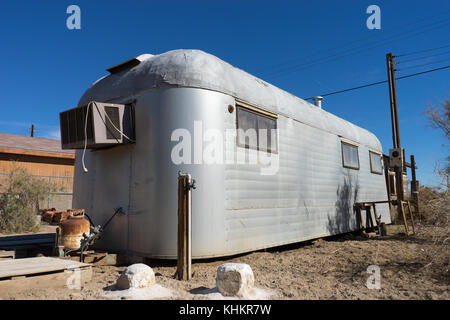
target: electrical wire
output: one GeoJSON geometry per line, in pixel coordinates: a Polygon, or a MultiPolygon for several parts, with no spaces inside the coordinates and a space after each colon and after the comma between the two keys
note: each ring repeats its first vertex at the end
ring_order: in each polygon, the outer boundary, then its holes
{"type": "Polygon", "coordinates": [[[420,57],[406,60],[400,60],[398,63],[396,60],[396,63],[397,65],[414,61],[425,59],[438,56],[444,55],[450,53],[450,51],[446,51],[444,52],[432,55],[420,57]]]}
{"type": "Polygon", "coordinates": [[[445,66],[433,69],[420,72],[415,73],[413,74],[397,77],[396,80],[399,80],[407,78],[414,76],[415,76],[428,73],[445,69],[450,68],[450,65],[446,66],[445,66]]]}
{"type": "MultiPolygon", "coordinates": [[[[382,84],[388,82],[387,80],[384,80],[380,81],[363,85],[346,89],[341,90],[325,94],[320,94],[319,96],[325,97],[326,96],[333,95],[349,91],[351,91],[363,88],[377,85],[382,84]]],[[[314,98],[317,96],[313,96],[313,97],[306,98],[303,100],[309,100],[314,98]]]]}
{"type": "Polygon", "coordinates": [[[447,18],[424,26],[418,27],[408,31],[399,33],[395,35],[390,36],[386,38],[378,40],[371,43],[377,43],[374,45],[364,45],[339,52],[303,63],[293,65],[282,68],[277,71],[269,72],[265,74],[263,72],[263,76],[270,77],[274,77],[282,75],[287,74],[295,70],[300,70],[321,63],[332,61],[350,55],[366,51],[394,41],[403,40],[434,29],[443,27],[450,24],[450,22],[447,18]]]}
{"type": "MultiPolygon", "coordinates": [[[[104,113],[106,117],[109,121],[110,123],[122,136],[123,137],[127,138],[128,140],[132,142],[136,142],[136,141],[130,138],[126,135],[119,129],[115,126],[113,122],[110,118],[106,112],[104,113]]],[[[94,101],[94,103],[99,114],[101,118],[105,125],[105,126],[107,125],[105,120],[103,119],[99,109],[98,108],[97,104],[94,101]]],[[[117,138],[115,139],[120,143],[117,138]]]]}
{"type": "Polygon", "coordinates": [[[448,58],[446,59],[439,60],[437,61],[429,62],[421,64],[409,66],[405,66],[407,67],[397,69],[397,71],[402,71],[411,69],[428,65],[433,64],[439,63],[441,62],[445,62],[450,60],[450,58],[448,58]]]}
{"type": "Polygon", "coordinates": [[[91,106],[92,102],[89,102],[86,108],[86,113],[84,129],[85,138],[84,141],[84,146],[82,156],[82,163],[83,171],[86,173],[89,171],[85,165],[85,154],[87,147],[87,124],[88,120],[89,110],[91,106]]]}
{"type": "MultiPolygon", "coordinates": [[[[83,170],[86,174],[88,171],[87,167],[85,165],[85,154],[87,147],[87,127],[89,111],[91,109],[91,105],[94,104],[99,115],[105,125],[105,127],[107,127],[106,120],[103,118],[101,113],[96,102],[94,101],[90,101],[92,102],[89,102],[86,108],[86,114],[84,128],[85,139],[84,140],[84,146],[82,156],[82,164],[83,170]]],[[[134,142],[136,141],[130,138],[122,131],[116,127],[106,112],[104,114],[116,131],[117,130],[121,135],[121,136],[127,138],[130,142],[134,142]]],[[[113,135],[117,142],[122,143],[117,138],[113,135]]]]}
{"type": "Polygon", "coordinates": [[[441,49],[450,47],[450,43],[449,45],[447,45],[439,47],[428,49],[412,52],[411,52],[404,54],[397,55],[394,57],[402,57],[406,56],[413,55],[426,52],[433,51],[441,49]]]}
{"type": "MultiPolygon", "coordinates": [[[[376,37],[378,34],[371,33],[373,34],[369,37],[365,37],[350,41],[338,46],[319,51],[320,52],[313,53],[313,55],[321,54],[324,52],[328,52],[333,51],[337,49],[346,48],[350,45],[360,42],[372,41],[372,38],[376,37]]],[[[439,16],[450,14],[450,10],[447,10],[438,14],[430,16],[401,25],[395,28],[396,32],[397,31],[406,27],[410,27],[411,25],[415,26],[423,21],[428,21],[439,16]]],[[[295,62],[298,61],[298,58],[294,59],[290,59],[276,66],[273,66],[274,70],[283,66],[291,64],[291,62],[295,62]]],[[[261,69],[256,69],[255,73],[260,71],[264,72],[267,68],[261,69]]],[[[325,56],[320,59],[325,59],[330,56],[325,56]]],[[[388,31],[392,30],[393,28],[388,29],[388,31]]],[[[423,28],[422,26],[418,28],[423,28]]],[[[275,70],[271,72],[275,72],[275,70]]]]}
{"type": "Polygon", "coordinates": [[[450,25],[450,21],[447,19],[428,25],[428,27],[433,26],[427,29],[423,29],[417,32],[413,33],[410,31],[406,32],[386,38],[380,41],[376,44],[371,46],[362,46],[343,51],[329,56],[313,60],[306,63],[299,64],[292,66],[284,68],[278,71],[266,74],[265,76],[269,78],[273,78],[286,75],[290,73],[308,68],[316,65],[325,63],[333,61],[347,56],[352,55],[366,51],[371,49],[376,48],[391,42],[407,39],[426,32],[449,25],[450,25]],[[360,50],[353,51],[358,48],[360,50]],[[439,23],[446,22],[443,24],[439,23]],[[399,38],[397,37],[402,36],[399,38]]]}
{"type": "MultiPolygon", "coordinates": [[[[325,94],[321,94],[322,97],[333,95],[341,93],[355,90],[381,84],[386,83],[389,81],[387,80],[382,80],[384,81],[380,81],[363,85],[346,89],[341,90],[325,94]]],[[[432,72],[445,69],[450,68],[450,65],[442,67],[441,67],[416,73],[398,77],[397,76],[396,80],[399,80],[415,76],[432,72]]],[[[303,100],[310,100],[316,97],[317,96],[313,96],[305,99],[303,100]]]]}

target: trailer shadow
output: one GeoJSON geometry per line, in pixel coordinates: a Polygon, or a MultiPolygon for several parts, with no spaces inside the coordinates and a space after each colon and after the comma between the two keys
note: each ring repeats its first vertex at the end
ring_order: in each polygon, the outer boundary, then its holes
{"type": "Polygon", "coordinates": [[[344,183],[345,184],[338,186],[336,193],[337,193],[337,200],[335,203],[335,210],[334,214],[328,214],[327,231],[331,234],[337,234],[346,233],[354,230],[357,224],[356,217],[354,213],[353,205],[357,198],[359,188],[357,183],[355,186],[351,179],[345,179],[344,183]]]}

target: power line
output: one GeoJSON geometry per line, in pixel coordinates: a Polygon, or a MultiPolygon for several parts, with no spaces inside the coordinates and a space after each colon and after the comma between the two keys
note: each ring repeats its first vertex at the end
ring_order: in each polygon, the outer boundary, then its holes
{"type": "Polygon", "coordinates": [[[445,69],[450,68],[450,65],[446,66],[445,66],[433,69],[420,72],[412,74],[399,77],[396,78],[396,80],[399,80],[407,78],[414,76],[428,73],[445,69]]]}
{"type": "MultiPolygon", "coordinates": [[[[345,92],[350,91],[351,91],[367,87],[374,86],[380,84],[382,84],[388,82],[387,80],[382,80],[384,81],[380,81],[368,84],[363,85],[356,87],[341,90],[325,94],[324,94],[319,95],[323,97],[327,96],[345,92]]],[[[315,97],[314,95],[314,97],[310,97],[303,100],[309,100],[315,97]]]]}
{"type": "MultiPolygon", "coordinates": [[[[376,40],[374,41],[380,43],[375,46],[368,47],[365,45],[349,49],[330,55],[304,63],[299,64],[295,64],[292,66],[284,67],[277,71],[269,72],[266,76],[272,76],[272,74],[276,74],[282,72],[288,68],[295,68],[306,65],[306,66],[311,63],[318,62],[322,60],[330,58],[338,55],[342,55],[342,53],[347,53],[352,54],[352,51],[356,49],[364,49],[361,51],[364,51],[383,44],[387,40],[391,39],[407,34],[406,38],[434,29],[437,27],[441,27],[447,25],[449,20],[445,19],[443,20],[422,26],[413,27],[413,29],[408,31],[399,33],[395,35],[390,36],[384,39],[376,40]],[[410,33],[416,29],[420,29],[420,31],[411,35],[410,33]],[[422,30],[428,27],[434,27],[426,30],[422,30]],[[442,25],[438,25],[443,22],[447,22],[442,25]]],[[[396,41],[392,40],[388,42],[396,41]]],[[[418,20],[421,21],[423,20],[418,20]]],[[[359,41],[354,41],[357,42],[359,41]]]]}
{"type": "MultiPolygon", "coordinates": [[[[382,80],[384,81],[380,81],[363,85],[356,87],[341,90],[325,94],[321,94],[322,97],[333,95],[341,93],[355,90],[381,84],[386,83],[389,81],[387,80],[382,80]]],[[[450,65],[442,67],[433,69],[420,72],[399,77],[396,78],[396,80],[399,80],[415,76],[432,72],[445,69],[450,68],[450,65]]],[[[309,100],[315,97],[316,96],[312,96],[303,100],[309,100]]]]}
{"type": "MultiPolygon", "coordinates": [[[[373,33],[369,37],[365,37],[350,41],[338,46],[319,51],[320,52],[313,53],[313,55],[320,54],[324,52],[328,52],[333,51],[337,49],[346,48],[350,45],[360,42],[370,41],[378,35],[373,33]]],[[[438,14],[430,16],[401,25],[395,28],[395,30],[397,31],[406,27],[414,26],[423,21],[429,21],[434,18],[450,13],[450,10],[447,10],[438,14]]],[[[298,57],[294,59],[290,59],[273,67],[276,69],[292,63],[290,62],[294,62],[298,61],[298,57]]],[[[330,56],[324,56],[322,59],[328,58],[330,56]]],[[[265,68],[259,70],[264,71],[268,69],[265,68]]],[[[387,28],[388,31],[394,28],[387,28]]]]}
{"type": "Polygon", "coordinates": [[[404,54],[397,55],[394,57],[400,57],[412,55],[427,52],[437,50],[450,47],[450,43],[449,45],[439,47],[428,49],[412,52],[404,54]]]}
{"type": "Polygon", "coordinates": [[[396,70],[398,71],[402,71],[411,69],[415,68],[432,64],[434,64],[442,62],[449,61],[450,59],[450,58],[445,58],[447,59],[443,59],[436,61],[429,62],[421,64],[416,65],[408,66],[404,68],[400,68],[396,70]]]}
{"type": "MultiPolygon", "coordinates": [[[[424,56],[416,58],[405,60],[398,62],[396,62],[397,66],[399,64],[408,63],[408,62],[420,60],[429,58],[444,55],[450,53],[450,51],[446,51],[444,52],[427,56],[424,56]]],[[[449,46],[450,48],[450,45],[449,46]]]]}
{"type": "Polygon", "coordinates": [[[400,33],[386,38],[378,41],[375,41],[377,44],[369,46],[364,45],[346,50],[327,56],[306,62],[307,63],[296,64],[292,66],[286,67],[274,72],[266,74],[266,77],[276,77],[284,75],[310,67],[315,65],[324,63],[339,59],[344,57],[369,50],[391,42],[405,39],[410,38],[422,33],[449,25],[450,23],[448,19],[446,19],[438,22],[427,25],[424,27],[430,27],[423,30],[424,26],[420,27],[420,31],[411,33],[412,30],[400,33]],[[445,22],[442,24],[440,23],[445,22]]]}

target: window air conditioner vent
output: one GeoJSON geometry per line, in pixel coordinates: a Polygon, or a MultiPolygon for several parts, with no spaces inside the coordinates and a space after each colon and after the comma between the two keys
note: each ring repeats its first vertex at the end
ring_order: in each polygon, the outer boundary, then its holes
{"type": "Polygon", "coordinates": [[[117,104],[96,102],[92,102],[84,106],[71,109],[60,113],[60,122],[62,149],[81,149],[85,148],[92,149],[130,143],[134,142],[134,117],[132,105],[117,104]]]}

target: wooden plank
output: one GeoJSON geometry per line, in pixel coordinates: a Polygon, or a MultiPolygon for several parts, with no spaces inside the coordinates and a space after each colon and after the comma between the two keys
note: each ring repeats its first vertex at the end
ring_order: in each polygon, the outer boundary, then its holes
{"type": "MultiPolygon", "coordinates": [[[[45,289],[61,287],[67,287],[69,283],[68,282],[69,278],[75,275],[73,271],[66,271],[62,270],[64,271],[49,274],[41,275],[36,275],[19,279],[11,280],[6,280],[0,281],[0,298],[5,298],[13,296],[15,292],[20,292],[32,288],[40,288],[45,289]]],[[[92,279],[92,267],[85,267],[80,269],[78,274],[81,286],[92,279]]]]}
{"type": "Polygon", "coordinates": [[[370,206],[366,206],[365,208],[366,214],[366,224],[369,228],[373,228],[374,226],[374,225],[371,213],[371,208],[370,206]]]}
{"type": "Polygon", "coordinates": [[[418,186],[418,182],[416,179],[416,167],[414,155],[412,155],[410,156],[411,160],[411,174],[412,178],[411,183],[411,190],[412,196],[414,200],[414,205],[416,215],[417,214],[419,214],[419,205],[418,192],[419,194],[418,186]]]}
{"type": "Polygon", "coordinates": [[[415,232],[415,227],[414,222],[413,215],[410,204],[410,201],[407,202],[409,212],[410,214],[411,221],[412,227],[412,231],[414,235],[415,232]]]}
{"type": "Polygon", "coordinates": [[[0,148],[0,153],[15,154],[23,155],[38,156],[43,157],[60,158],[71,159],[75,159],[75,155],[59,153],[54,153],[38,151],[33,151],[14,149],[10,149],[0,148]]]}
{"type": "MultiPolygon", "coordinates": [[[[114,266],[120,264],[120,260],[117,254],[94,252],[88,252],[84,257],[84,262],[92,264],[96,266],[114,266]]],[[[80,257],[79,253],[74,255],[69,258],[74,261],[80,261],[80,257]]]]}
{"type": "MultiPolygon", "coordinates": [[[[34,265],[36,266],[23,267],[18,269],[13,270],[9,270],[11,271],[7,273],[5,271],[4,275],[0,275],[0,280],[6,278],[10,278],[15,277],[20,275],[29,276],[35,274],[58,272],[60,272],[66,270],[80,269],[85,267],[77,267],[74,265],[73,267],[69,266],[55,265],[50,266],[48,265],[42,265],[38,266],[34,265]]],[[[0,261],[1,262],[15,261],[13,260],[8,260],[4,261],[0,261]]],[[[19,259],[14,259],[17,260],[19,259]]]]}
{"type": "Polygon", "coordinates": [[[356,203],[354,204],[359,204],[363,206],[371,206],[373,204],[379,204],[388,203],[391,201],[387,200],[382,200],[384,201],[376,201],[366,202],[360,203],[356,203]]]}
{"type": "MultiPolygon", "coordinates": [[[[78,265],[79,263],[76,262],[71,264],[71,260],[67,259],[63,259],[46,257],[35,257],[33,258],[29,258],[15,259],[14,263],[10,263],[5,267],[13,267],[19,269],[23,268],[27,269],[41,266],[45,266],[49,265],[54,266],[65,268],[72,267],[79,267],[84,266],[84,264],[78,265]]],[[[1,268],[5,266],[0,265],[1,268]]]]}
{"type": "Polygon", "coordinates": [[[404,208],[404,203],[403,201],[399,201],[398,208],[400,212],[399,212],[401,216],[403,219],[405,230],[405,234],[408,235],[410,234],[409,231],[408,227],[407,222],[406,216],[404,208]]]}
{"type": "Polygon", "coordinates": [[[89,264],[68,260],[61,259],[57,258],[47,257],[37,257],[33,258],[29,258],[0,261],[0,278],[6,278],[18,276],[29,275],[41,273],[46,273],[66,270],[70,269],[81,268],[90,266],[89,264]]]}
{"type": "Polygon", "coordinates": [[[186,175],[178,178],[178,217],[177,256],[177,279],[182,280],[187,280],[187,191],[187,183],[188,181],[186,175]]]}
{"type": "Polygon", "coordinates": [[[278,117],[279,116],[275,113],[264,110],[254,106],[252,106],[246,103],[236,99],[236,106],[245,108],[246,109],[268,116],[272,118],[277,119],[278,117]]]}
{"type": "Polygon", "coordinates": [[[177,267],[176,276],[178,280],[189,280],[192,278],[191,263],[191,233],[190,228],[191,220],[190,222],[189,212],[191,209],[191,178],[189,174],[178,177],[178,224],[177,247],[177,267]]]}
{"type": "Polygon", "coordinates": [[[361,229],[365,229],[364,221],[363,218],[361,208],[358,206],[356,209],[357,213],[359,217],[360,223],[360,227],[361,229]]]}
{"type": "Polygon", "coordinates": [[[15,255],[15,251],[10,251],[0,250],[0,256],[13,256],[15,255]]]}
{"type": "Polygon", "coordinates": [[[8,251],[0,250],[0,259],[6,259],[6,258],[10,259],[14,259],[15,257],[15,251],[8,251]]]}

